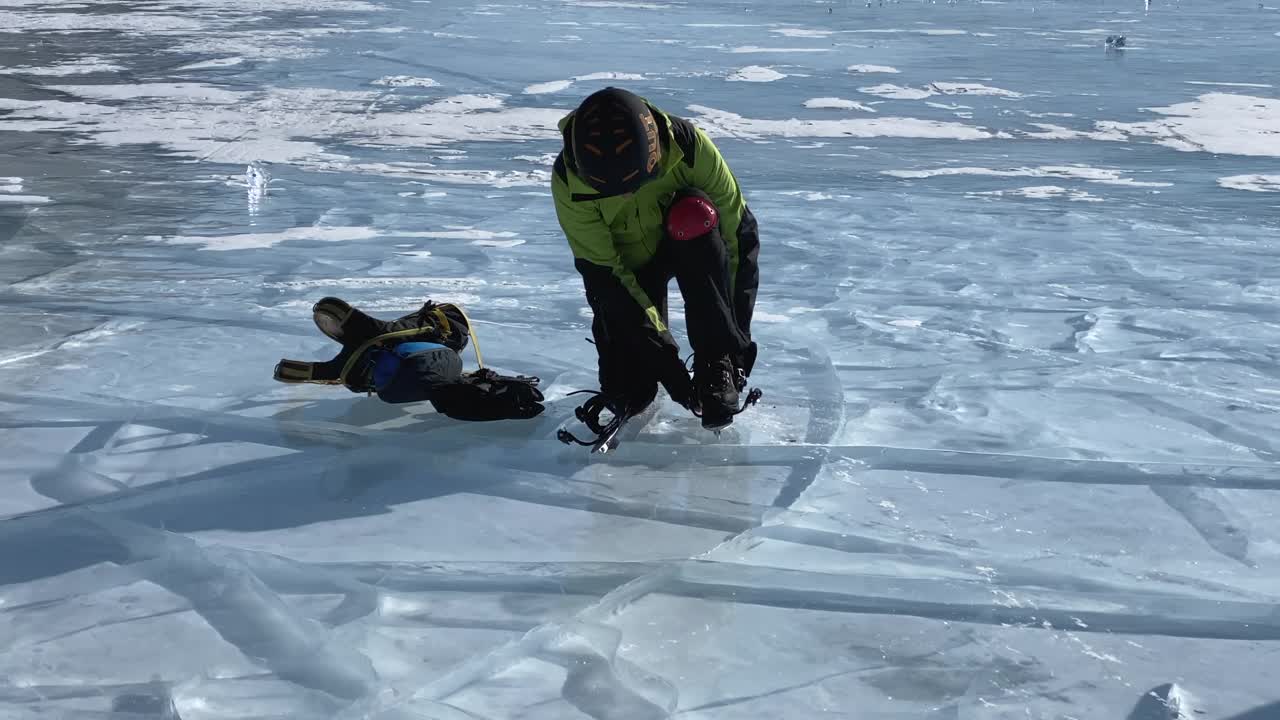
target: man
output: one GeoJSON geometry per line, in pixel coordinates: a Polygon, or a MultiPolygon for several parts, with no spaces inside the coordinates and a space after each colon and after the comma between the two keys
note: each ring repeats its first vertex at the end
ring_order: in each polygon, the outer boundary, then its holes
{"type": "Polygon", "coordinates": [[[281,359],[274,369],[274,378],[279,382],[343,385],[353,392],[374,394],[387,403],[411,403],[429,401],[437,411],[454,419],[478,421],[533,418],[544,410],[537,378],[523,376],[505,377],[483,367],[477,348],[478,371],[464,372],[460,353],[473,339],[473,331],[466,313],[455,304],[427,302],[420,309],[391,321],[374,318],[339,298],[325,297],[313,306],[313,320],[320,331],[342,346],[335,358],[322,362],[281,359]]]}
{"type": "Polygon", "coordinates": [[[564,138],[551,181],[556,213],[583,279],[587,300],[594,314],[592,329],[599,358],[599,379],[604,402],[614,414],[634,415],[653,402],[660,382],[674,401],[700,415],[705,428],[717,430],[731,424],[757,352],[749,332],[758,284],[758,229],[735,177],[708,135],[688,121],[666,113],[629,91],[611,87],[592,94],[558,124],[564,138]],[[668,328],[667,288],[674,276],[684,300],[687,328],[695,359],[692,382],[668,328]]]}

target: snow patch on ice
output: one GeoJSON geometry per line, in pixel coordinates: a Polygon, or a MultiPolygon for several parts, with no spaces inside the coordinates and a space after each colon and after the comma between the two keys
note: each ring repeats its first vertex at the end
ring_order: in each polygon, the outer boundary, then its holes
{"type": "Polygon", "coordinates": [[[524,88],[523,92],[530,95],[555,93],[568,89],[578,82],[584,82],[604,80],[618,80],[637,81],[644,80],[645,76],[640,74],[617,72],[597,72],[589,74],[576,76],[570,79],[555,80],[531,85],[524,88]]]}
{"type": "Polygon", "coordinates": [[[555,80],[535,84],[525,87],[523,91],[526,94],[544,94],[560,92],[572,86],[573,80],[555,80]]]}
{"type": "Polygon", "coordinates": [[[922,179],[936,177],[970,175],[996,177],[1047,177],[1085,180],[1092,183],[1138,187],[1170,187],[1173,183],[1163,182],[1140,181],[1125,177],[1123,170],[1090,167],[1082,165],[1046,166],[999,169],[976,167],[950,167],[922,170],[894,170],[882,171],[885,175],[907,179],[922,179]]]}
{"type": "MultiPolygon", "coordinates": [[[[499,189],[524,186],[545,187],[550,180],[550,171],[540,169],[527,171],[468,169],[446,170],[413,163],[347,163],[334,163],[332,168],[356,172],[459,185],[484,185],[499,189]]],[[[423,193],[422,197],[437,197],[437,193],[423,193]]],[[[330,169],[326,163],[316,163],[319,168],[330,169]]]]}
{"type": "Polygon", "coordinates": [[[1273,85],[1264,83],[1225,82],[1205,81],[1185,81],[1185,84],[1204,86],[1217,86],[1230,87],[1253,88],[1261,88],[1265,89],[1274,87],[1273,85]]]}
{"type": "Polygon", "coordinates": [[[844,32],[859,34],[920,34],[934,36],[952,36],[967,35],[968,31],[957,29],[944,29],[922,28],[907,29],[899,28],[869,28],[865,29],[848,30],[844,32]]]}
{"type": "Polygon", "coordinates": [[[576,76],[575,80],[581,82],[605,80],[617,80],[638,81],[646,79],[643,74],[620,72],[605,71],[603,72],[597,72],[576,76]]]}
{"type": "Polygon", "coordinates": [[[834,31],[797,28],[774,28],[770,32],[788,37],[807,38],[823,38],[834,34],[834,31]]]}
{"type": "Polygon", "coordinates": [[[1219,178],[1217,181],[1219,185],[1225,188],[1257,192],[1280,192],[1280,175],[1266,175],[1257,174],[1253,175],[1239,175],[1219,178]]]}
{"type": "Polygon", "coordinates": [[[1110,121],[1096,123],[1101,130],[1121,133],[1133,137],[1154,139],[1156,143],[1181,151],[1239,155],[1280,157],[1280,99],[1210,92],[1194,101],[1148,109],[1167,117],[1153,121],[1128,123],[1110,121]]]}
{"type": "Polygon", "coordinates": [[[62,89],[128,102],[108,105],[57,101],[0,100],[0,109],[14,111],[6,117],[6,125],[16,131],[70,131],[86,136],[81,142],[97,142],[108,145],[161,144],[177,154],[217,162],[240,164],[250,161],[320,163],[327,169],[348,158],[324,151],[322,141],[381,146],[416,146],[496,140],[554,139],[563,109],[505,108],[503,98],[493,95],[461,95],[445,98],[413,111],[368,113],[369,104],[379,95],[377,91],[358,92],[305,88],[271,88],[259,94],[233,92],[196,84],[156,84],[132,86],[66,86],[62,89]],[[202,122],[189,123],[185,119],[198,112],[202,122]]]}
{"type": "Polygon", "coordinates": [[[730,52],[734,54],[796,53],[821,53],[830,52],[831,48],[775,48],[755,46],[740,46],[731,49],[730,52]]]}
{"type": "Polygon", "coordinates": [[[581,7],[604,8],[645,9],[652,9],[657,10],[670,8],[672,5],[644,2],[635,2],[627,0],[562,0],[567,5],[581,7]]]}
{"type": "Polygon", "coordinates": [[[1026,137],[1037,139],[1054,140],[1087,140],[1117,142],[1123,142],[1128,140],[1128,136],[1124,133],[1114,129],[1106,129],[1090,131],[1076,130],[1053,124],[1039,123],[1032,123],[1033,127],[1042,128],[1037,132],[1027,132],[1021,133],[1026,137]]]}
{"type": "Polygon", "coordinates": [[[901,73],[899,70],[891,66],[868,64],[855,64],[847,67],[848,72],[864,74],[876,73],[895,74],[901,73]]]}
{"type": "Polygon", "coordinates": [[[823,97],[821,98],[813,98],[805,101],[804,106],[813,109],[829,109],[856,110],[873,113],[878,112],[873,108],[861,103],[846,99],[831,97],[823,97]]]}
{"type": "MultiPolygon", "coordinates": [[[[0,100],[0,108],[12,111],[5,121],[13,130],[78,132],[88,137],[77,142],[98,142],[106,145],[159,144],[178,154],[237,164],[250,161],[285,162],[305,158],[337,160],[342,156],[326,155],[317,143],[292,139],[310,131],[318,134],[331,132],[344,122],[355,123],[357,116],[337,112],[343,104],[319,97],[306,101],[296,92],[279,91],[257,102],[186,103],[181,100],[201,95],[203,90],[176,90],[173,85],[138,91],[144,94],[169,90],[180,99],[157,103],[139,102],[115,105],[53,101],[0,100]],[[184,122],[191,112],[200,113],[200,124],[184,122]],[[279,107],[292,108],[283,114],[279,107]]],[[[104,94],[129,94],[118,86],[102,86],[104,94]]],[[[227,91],[213,91],[214,99],[227,100],[217,95],[227,91]]]]}
{"type": "Polygon", "coordinates": [[[734,113],[699,105],[689,105],[689,109],[700,116],[699,123],[709,134],[720,135],[759,137],[768,136],[793,137],[883,137],[970,140],[993,138],[991,133],[981,128],[963,124],[901,117],[889,117],[873,119],[809,120],[792,119],[778,120],[747,118],[734,113]]]}
{"type": "Polygon", "coordinates": [[[967,193],[972,196],[992,196],[997,197],[1014,196],[1032,199],[1053,199],[1064,198],[1072,201],[1103,202],[1104,200],[1087,192],[1078,190],[1072,190],[1059,186],[1047,185],[1049,186],[1033,186],[1009,190],[967,193]]]}
{"type": "Polygon", "coordinates": [[[132,84],[96,85],[51,85],[51,89],[87,99],[106,100],[160,99],[194,103],[229,104],[240,103],[253,94],[248,92],[231,91],[209,85],[197,83],[130,83],[132,84]]]}
{"type": "Polygon", "coordinates": [[[269,248],[285,242],[301,240],[321,242],[340,242],[366,240],[385,236],[438,239],[456,239],[480,241],[513,238],[515,233],[469,229],[417,232],[386,231],[368,227],[353,226],[349,227],[301,227],[273,233],[257,233],[219,236],[148,236],[147,240],[179,245],[201,245],[202,250],[222,251],[269,248]]]}
{"type": "Polygon", "coordinates": [[[0,177],[0,204],[6,203],[11,204],[45,204],[51,202],[50,198],[41,196],[17,194],[22,192],[24,187],[22,177],[0,177]]]}
{"type": "Polygon", "coordinates": [[[46,66],[21,66],[0,68],[0,74],[23,74],[39,76],[65,76],[104,72],[116,72],[128,69],[123,66],[110,62],[95,56],[88,56],[72,61],[46,66]]]}
{"type": "Polygon", "coordinates": [[[221,68],[238,66],[245,61],[243,57],[228,57],[224,58],[218,58],[189,64],[177,68],[178,71],[183,71],[221,68]]]}
{"type": "Polygon", "coordinates": [[[471,94],[464,94],[444,98],[429,104],[425,109],[450,114],[461,114],[487,110],[498,110],[504,108],[504,101],[501,96],[486,94],[479,95],[471,94]]]}
{"type": "Polygon", "coordinates": [[[377,80],[373,81],[373,85],[396,87],[436,87],[441,84],[431,78],[410,76],[406,75],[397,75],[395,76],[385,76],[377,80]]]}
{"type": "Polygon", "coordinates": [[[205,28],[205,23],[193,18],[159,13],[113,13],[35,12],[0,10],[0,25],[8,32],[24,33],[41,32],[54,32],[65,33],[115,31],[133,35],[170,34],[193,34],[205,28]]]}
{"type": "Polygon", "coordinates": [[[944,95],[955,95],[960,94],[1020,98],[1024,96],[1020,93],[976,83],[936,82],[931,84],[931,88],[944,95]]]}
{"type": "Polygon", "coordinates": [[[908,87],[891,84],[881,84],[881,85],[858,88],[859,92],[889,99],[916,100],[931,97],[937,94],[934,90],[908,87]]]}
{"type": "Polygon", "coordinates": [[[772,82],[786,78],[788,76],[769,67],[753,65],[741,68],[728,75],[726,79],[729,81],[740,82],[772,82]]]}
{"type": "Polygon", "coordinates": [[[478,239],[470,242],[470,245],[499,248],[509,248],[523,245],[526,241],[522,239],[478,239]]]}
{"type": "Polygon", "coordinates": [[[786,196],[800,197],[808,201],[813,202],[831,200],[836,197],[829,193],[814,191],[796,190],[798,191],[784,191],[779,194],[786,196]]]}

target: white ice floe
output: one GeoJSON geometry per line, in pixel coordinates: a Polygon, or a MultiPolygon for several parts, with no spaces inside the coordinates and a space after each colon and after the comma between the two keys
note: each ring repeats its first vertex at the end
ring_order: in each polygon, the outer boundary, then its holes
{"type": "Polygon", "coordinates": [[[768,67],[754,65],[741,68],[733,72],[725,78],[729,81],[744,82],[771,82],[783,79],[789,76],[768,67]]]}
{"type": "Polygon", "coordinates": [[[875,113],[875,109],[862,103],[846,99],[831,97],[823,97],[819,98],[813,98],[805,101],[804,106],[813,109],[830,109],[853,110],[875,113]]]}
{"type": "Polygon", "coordinates": [[[1257,192],[1280,192],[1280,175],[1266,175],[1257,174],[1253,175],[1239,175],[1219,178],[1217,182],[1221,186],[1225,188],[1257,192]]]}
{"type": "Polygon", "coordinates": [[[1023,167],[1002,169],[975,167],[949,167],[921,170],[894,170],[882,171],[885,175],[907,179],[920,179],[951,176],[1028,177],[1075,179],[1098,184],[1117,185],[1136,187],[1170,187],[1173,183],[1163,182],[1139,181],[1125,176],[1124,170],[1091,167],[1082,165],[1023,167]]]}
{"type": "Polygon", "coordinates": [[[868,64],[857,64],[851,65],[846,68],[848,72],[864,74],[878,73],[893,74],[899,74],[899,70],[891,66],[868,64]]]}
{"type": "Polygon", "coordinates": [[[689,105],[689,109],[698,115],[698,122],[709,134],[756,138],[768,136],[791,137],[883,137],[970,140],[993,138],[991,133],[981,128],[960,123],[935,121],[904,117],[866,118],[853,118],[836,120],[764,119],[749,118],[730,112],[699,105],[689,105]]]}

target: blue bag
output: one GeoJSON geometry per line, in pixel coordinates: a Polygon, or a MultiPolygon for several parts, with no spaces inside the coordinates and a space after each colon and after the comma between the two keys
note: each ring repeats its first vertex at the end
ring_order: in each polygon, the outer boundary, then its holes
{"type": "Polygon", "coordinates": [[[431,400],[438,388],[458,382],[462,373],[462,361],[457,352],[440,344],[425,342],[406,342],[390,348],[383,348],[373,351],[370,359],[373,363],[372,379],[377,394],[381,400],[390,403],[411,403],[431,400]]]}

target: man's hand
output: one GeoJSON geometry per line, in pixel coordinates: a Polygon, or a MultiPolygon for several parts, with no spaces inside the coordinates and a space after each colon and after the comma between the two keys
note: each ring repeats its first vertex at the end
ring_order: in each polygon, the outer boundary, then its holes
{"type": "Polygon", "coordinates": [[[658,376],[661,383],[673,401],[688,409],[692,409],[696,403],[697,395],[690,375],[674,347],[667,347],[660,354],[658,376]]]}

